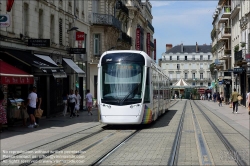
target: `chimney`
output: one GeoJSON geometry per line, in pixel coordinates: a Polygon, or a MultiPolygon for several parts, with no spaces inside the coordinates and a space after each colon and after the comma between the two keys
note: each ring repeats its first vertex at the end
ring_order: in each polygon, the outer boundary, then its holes
{"type": "Polygon", "coordinates": [[[172,44],[166,44],[166,52],[172,48],[172,44]]]}
{"type": "Polygon", "coordinates": [[[198,45],[196,41],[196,52],[198,52],[198,45]]]}
{"type": "Polygon", "coordinates": [[[181,51],[183,54],[184,50],[183,43],[181,43],[181,51]]]}

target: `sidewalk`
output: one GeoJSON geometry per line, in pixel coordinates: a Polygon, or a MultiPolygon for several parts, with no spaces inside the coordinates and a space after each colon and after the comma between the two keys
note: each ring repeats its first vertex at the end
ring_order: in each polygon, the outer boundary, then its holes
{"type": "Polygon", "coordinates": [[[236,114],[234,113],[233,115],[233,108],[230,108],[230,105],[226,105],[223,103],[222,107],[219,107],[218,102],[209,101],[205,100],[199,100],[204,106],[210,110],[219,117],[227,123],[232,127],[249,139],[249,131],[250,127],[249,120],[250,117],[248,113],[248,109],[246,107],[242,106],[238,106],[238,113],[236,114]]]}
{"type": "Polygon", "coordinates": [[[91,116],[88,115],[87,111],[79,112],[80,117],[69,118],[69,112],[65,118],[62,115],[55,117],[47,119],[40,119],[40,123],[38,128],[31,128],[18,126],[10,127],[6,130],[0,134],[0,138],[1,152],[4,150],[10,150],[15,151],[20,150],[24,151],[35,147],[41,145],[77,132],[100,124],[98,117],[98,112],[96,108],[92,109],[93,115],[91,116]]]}

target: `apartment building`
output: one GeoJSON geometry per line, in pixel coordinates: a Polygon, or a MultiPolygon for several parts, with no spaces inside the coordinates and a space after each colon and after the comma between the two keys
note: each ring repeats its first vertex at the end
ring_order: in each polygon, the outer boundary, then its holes
{"type": "Polygon", "coordinates": [[[213,62],[211,66],[211,73],[213,77],[213,82],[218,82],[219,86],[213,90],[224,92],[226,98],[229,98],[234,88],[244,97],[242,102],[245,106],[245,98],[246,94],[249,90],[250,85],[248,73],[250,68],[250,62],[248,65],[249,46],[249,19],[250,5],[249,1],[225,0],[219,0],[218,4],[213,15],[213,30],[211,31],[213,62]]]}
{"type": "Polygon", "coordinates": [[[211,86],[211,82],[210,65],[212,62],[212,60],[211,45],[198,45],[196,42],[196,45],[183,45],[183,44],[172,47],[172,44],[166,44],[166,52],[162,53],[161,66],[165,73],[170,77],[171,81],[170,85],[172,85],[178,81],[182,78],[183,79],[190,85],[194,87],[202,87],[207,89],[211,86]]]}
{"type": "Polygon", "coordinates": [[[110,50],[126,50],[135,49],[144,51],[148,53],[152,58],[154,55],[154,46],[153,39],[154,29],[152,25],[152,21],[153,17],[151,11],[152,6],[148,0],[142,2],[141,0],[113,0],[109,1],[103,0],[95,0],[89,1],[88,16],[88,21],[90,25],[90,38],[89,65],[88,70],[89,78],[88,76],[89,87],[95,98],[97,97],[97,80],[98,76],[97,69],[98,71],[97,65],[101,56],[103,52],[110,50]]]}

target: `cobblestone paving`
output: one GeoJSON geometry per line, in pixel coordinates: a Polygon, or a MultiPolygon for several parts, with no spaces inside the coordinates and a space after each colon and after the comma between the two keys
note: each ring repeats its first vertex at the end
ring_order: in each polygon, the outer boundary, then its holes
{"type": "Polygon", "coordinates": [[[185,116],[184,121],[182,134],[179,152],[177,165],[200,165],[196,141],[195,134],[194,126],[192,116],[191,107],[189,103],[187,103],[185,116]]]}
{"type": "Polygon", "coordinates": [[[183,106],[184,106],[184,102],[173,106],[168,113],[165,114],[159,119],[149,128],[147,128],[137,134],[130,140],[102,163],[101,165],[167,165],[170,157],[171,156],[171,152],[177,129],[181,115],[183,106]]]}

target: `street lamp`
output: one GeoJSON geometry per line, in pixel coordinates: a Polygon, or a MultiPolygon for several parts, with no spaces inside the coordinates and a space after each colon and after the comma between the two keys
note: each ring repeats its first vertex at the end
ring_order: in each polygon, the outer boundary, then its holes
{"type": "Polygon", "coordinates": [[[66,31],[68,32],[73,31],[79,29],[78,27],[73,27],[68,30],[66,31]]]}

